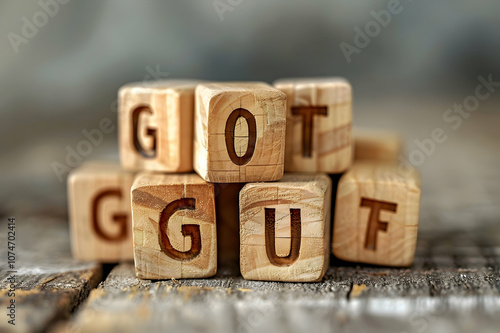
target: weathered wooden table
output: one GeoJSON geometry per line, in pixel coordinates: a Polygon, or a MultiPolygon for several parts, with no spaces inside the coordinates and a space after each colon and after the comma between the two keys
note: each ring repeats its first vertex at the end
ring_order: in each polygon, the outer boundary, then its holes
{"type": "MultiPolygon", "coordinates": [[[[333,260],[324,281],[320,283],[285,283],[246,281],[241,278],[236,262],[232,261],[222,265],[216,277],[210,279],[154,281],[136,279],[133,263],[123,263],[114,267],[104,281],[94,290],[101,278],[101,267],[94,263],[75,262],[70,256],[67,227],[64,220],[33,220],[17,221],[17,231],[19,235],[16,304],[17,308],[16,329],[22,332],[53,330],[65,332],[138,332],[160,331],[261,332],[302,332],[310,329],[319,332],[336,330],[353,331],[441,332],[445,329],[452,331],[470,331],[479,327],[481,331],[497,332],[500,327],[500,247],[493,247],[486,231],[480,235],[465,232],[425,233],[420,235],[415,263],[411,269],[400,269],[354,265],[333,260]],[[75,315],[71,312],[80,305],[75,315]]],[[[7,266],[2,264],[1,289],[7,288],[7,266]]],[[[3,306],[8,298],[3,290],[0,299],[3,306]]],[[[0,328],[7,330],[12,329],[3,319],[0,328]]],[[[2,244],[6,243],[2,233],[2,244]]],[[[0,251],[5,258],[4,248],[0,251]]]]}

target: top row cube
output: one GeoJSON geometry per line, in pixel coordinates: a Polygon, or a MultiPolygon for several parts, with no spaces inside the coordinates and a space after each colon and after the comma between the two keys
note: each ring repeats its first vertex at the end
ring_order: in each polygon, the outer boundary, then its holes
{"type": "Polygon", "coordinates": [[[205,181],[223,183],[270,181],[281,179],[284,172],[310,172],[341,173],[348,169],[353,158],[351,137],[352,109],[352,96],[350,83],[340,78],[312,78],[308,79],[285,79],[274,82],[274,87],[262,82],[206,82],[190,80],[174,80],[151,83],[132,83],[121,88],[119,94],[119,137],[121,161],[123,168],[131,171],[148,170],[174,173],[196,171],[205,181]]]}

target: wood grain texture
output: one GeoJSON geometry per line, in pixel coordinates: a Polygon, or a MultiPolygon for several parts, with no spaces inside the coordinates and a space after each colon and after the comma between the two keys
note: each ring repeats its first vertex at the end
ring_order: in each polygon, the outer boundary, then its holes
{"type": "Polygon", "coordinates": [[[226,183],[234,183],[278,180],[283,176],[285,141],[285,108],[286,96],[280,91],[264,83],[254,82],[243,83],[235,82],[233,83],[208,83],[198,85],[196,89],[194,163],[195,171],[204,179],[211,182],[226,183]]]}
{"type": "Polygon", "coordinates": [[[350,84],[343,78],[319,78],[285,79],[279,80],[274,83],[275,87],[283,91],[287,96],[287,126],[285,164],[285,172],[313,172],[340,173],[345,171],[351,165],[353,157],[351,132],[352,122],[352,90],[350,84]],[[312,116],[310,134],[304,127],[304,123],[307,119],[307,111],[299,108],[326,107],[326,114],[317,114],[312,116]],[[306,156],[304,149],[304,141],[310,136],[311,156],[306,156]]]}
{"type": "Polygon", "coordinates": [[[370,162],[356,162],[350,170],[341,177],[338,185],[332,244],[332,249],[335,256],[341,259],[349,261],[391,266],[408,266],[412,264],[416,244],[419,218],[420,196],[420,181],[416,171],[406,177],[399,176],[397,164],[368,161],[370,162]]]}
{"type": "Polygon", "coordinates": [[[241,273],[245,279],[254,280],[308,282],[321,280],[327,268],[329,257],[331,182],[327,175],[319,174],[308,175],[304,174],[286,174],[279,182],[269,183],[253,183],[245,185],[240,192],[240,261],[241,273]],[[294,218],[299,221],[294,223],[294,218]]]}
{"type": "Polygon", "coordinates": [[[217,268],[217,243],[214,192],[214,185],[206,182],[195,174],[170,175],[143,173],[138,175],[132,188],[132,204],[134,251],[135,265],[138,277],[148,279],[193,278],[209,277],[215,275],[217,268]],[[191,200],[191,207],[173,206],[181,200],[191,200]]]}
{"type": "Polygon", "coordinates": [[[119,144],[121,161],[123,168],[133,171],[148,170],[170,172],[188,172],[193,170],[193,144],[194,91],[196,84],[201,81],[189,80],[167,80],[167,81],[132,83],[122,87],[119,92],[119,144]]]}
{"type": "Polygon", "coordinates": [[[397,162],[401,154],[403,154],[403,140],[401,135],[397,132],[388,130],[384,130],[363,128],[353,128],[354,156],[355,161],[365,160],[369,160],[393,162],[397,162]]]}
{"type": "Polygon", "coordinates": [[[130,191],[134,178],[134,173],[121,170],[119,163],[107,162],[88,162],[72,171],[68,179],[68,199],[70,218],[71,242],[74,257],[83,260],[95,260],[110,263],[133,259],[132,227],[130,201],[130,191]]]}
{"type": "Polygon", "coordinates": [[[12,274],[7,262],[7,227],[6,218],[1,220],[0,225],[0,254],[2,259],[0,263],[0,305],[3,310],[0,325],[0,332],[45,332],[51,325],[60,320],[67,319],[71,314],[83,301],[91,290],[99,283],[101,276],[101,267],[95,262],[84,262],[73,259],[71,255],[68,229],[66,221],[47,218],[36,218],[16,219],[15,262],[15,282],[16,288],[14,297],[9,297],[10,282],[6,279],[12,274]],[[7,309],[11,299],[15,299],[16,309],[15,326],[8,324],[7,309]]]}
{"type": "Polygon", "coordinates": [[[471,327],[478,332],[495,332],[500,324],[500,248],[489,246],[487,235],[464,233],[432,233],[422,235],[412,269],[353,265],[334,260],[321,282],[305,283],[246,281],[239,275],[238,266],[227,266],[219,270],[215,278],[202,280],[193,279],[161,281],[141,280],[136,278],[133,265],[125,264],[116,267],[101,286],[92,292],[88,302],[61,332],[133,332],[142,331],[155,332],[172,331],[195,332],[302,332],[306,331],[325,332],[339,331],[346,332],[471,332],[471,327]]]}

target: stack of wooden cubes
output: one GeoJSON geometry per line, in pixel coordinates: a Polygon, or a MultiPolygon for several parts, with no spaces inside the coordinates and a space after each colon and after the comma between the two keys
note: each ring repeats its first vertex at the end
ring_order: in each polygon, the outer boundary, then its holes
{"type": "Polygon", "coordinates": [[[176,80],[125,85],[119,91],[119,138],[121,166],[107,163],[88,163],[73,171],[68,183],[73,253],[76,258],[112,262],[134,259],[138,277],[147,279],[202,278],[213,276],[217,270],[217,244],[225,234],[217,232],[217,228],[238,228],[237,221],[221,224],[222,211],[239,212],[239,254],[241,275],[246,279],[302,282],[321,281],[328,267],[331,250],[341,260],[390,266],[408,266],[412,263],[416,244],[420,195],[419,179],[415,172],[402,176],[396,160],[401,150],[401,139],[389,133],[362,132],[352,138],[352,93],[350,84],[341,78],[280,79],[273,86],[259,82],[233,82],[229,83],[176,80]],[[332,176],[344,173],[338,182],[336,198],[332,196],[332,176]],[[239,182],[229,195],[222,195],[218,189],[239,182]],[[332,203],[336,206],[332,232],[332,203]]]}

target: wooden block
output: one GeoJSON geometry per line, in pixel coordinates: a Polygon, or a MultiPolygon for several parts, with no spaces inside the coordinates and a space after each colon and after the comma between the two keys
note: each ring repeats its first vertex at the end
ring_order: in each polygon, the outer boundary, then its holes
{"type": "Polygon", "coordinates": [[[226,183],[269,181],[277,180],[283,177],[285,140],[285,108],[286,96],[280,91],[264,83],[255,82],[239,83],[210,83],[198,85],[196,89],[194,163],[194,167],[197,173],[204,179],[211,182],[226,183]]]}
{"type": "Polygon", "coordinates": [[[330,178],[322,174],[286,174],[281,181],[272,183],[257,183],[247,184],[240,192],[240,267],[242,275],[245,279],[257,280],[305,282],[320,281],[324,275],[329,263],[331,184],[330,178]]]}
{"type": "Polygon", "coordinates": [[[121,169],[118,163],[106,162],[95,162],[84,164],[71,172],[68,181],[70,223],[73,257],[84,260],[96,260],[111,263],[133,259],[133,250],[130,201],[130,191],[134,178],[134,173],[128,172],[121,169]]]}
{"type": "Polygon", "coordinates": [[[214,185],[206,182],[195,174],[172,175],[154,174],[143,173],[138,176],[132,188],[132,206],[134,245],[134,255],[137,277],[147,279],[194,278],[211,277],[217,272],[217,246],[214,192],[214,185]]]}
{"type": "Polygon", "coordinates": [[[338,185],[332,246],[334,255],[342,260],[389,266],[410,266],[413,261],[417,239],[420,199],[420,181],[418,175],[414,173],[404,178],[399,175],[396,163],[365,162],[356,162],[350,170],[342,176],[338,185]]]}
{"type": "Polygon", "coordinates": [[[358,128],[354,128],[353,132],[354,142],[354,151],[355,161],[367,160],[378,161],[397,162],[403,150],[403,141],[401,136],[399,133],[387,130],[382,130],[358,128]]]}
{"type": "Polygon", "coordinates": [[[302,79],[283,79],[275,82],[274,86],[284,92],[287,96],[287,119],[285,165],[285,172],[314,172],[341,173],[348,169],[352,162],[352,141],[351,137],[352,111],[352,97],[351,86],[346,80],[339,78],[306,78],[302,79]]]}
{"type": "Polygon", "coordinates": [[[189,80],[169,80],[150,83],[133,83],[123,86],[119,92],[119,141],[121,161],[123,168],[134,171],[149,170],[168,172],[188,172],[193,170],[192,153],[194,102],[194,88],[199,81],[189,80]]]}

